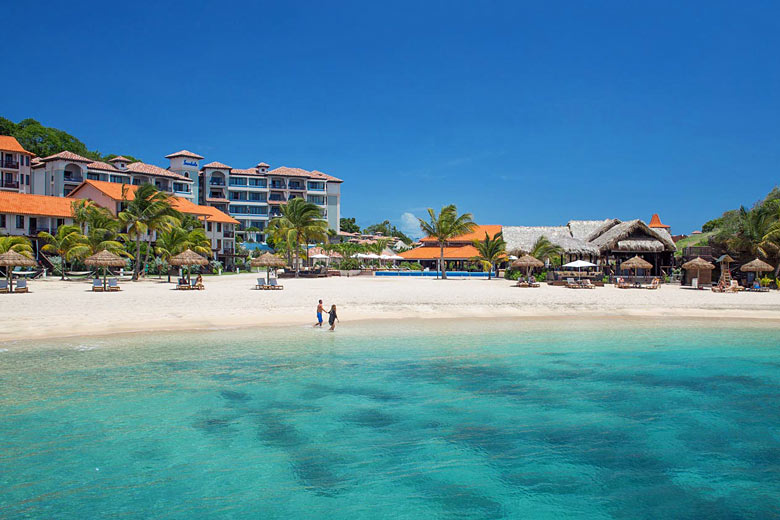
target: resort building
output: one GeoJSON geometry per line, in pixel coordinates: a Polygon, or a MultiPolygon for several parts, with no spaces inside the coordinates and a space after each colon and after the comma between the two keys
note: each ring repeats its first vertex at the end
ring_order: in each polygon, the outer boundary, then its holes
{"type": "MultiPolygon", "coordinates": [[[[486,233],[491,238],[503,230],[501,225],[481,225],[475,227],[473,232],[456,237],[444,244],[444,256],[445,262],[454,263],[457,268],[462,267],[463,262],[473,262],[474,257],[479,253],[472,243],[476,240],[484,240],[486,233]]],[[[438,267],[437,263],[441,256],[440,245],[435,238],[427,237],[420,240],[422,246],[399,253],[406,261],[418,262],[424,267],[434,269],[438,267]]]]}
{"type": "Polygon", "coordinates": [[[54,234],[60,225],[73,223],[71,208],[72,200],[66,198],[27,194],[0,190],[0,235],[36,237],[40,231],[46,231],[54,234]]]}
{"type": "Polygon", "coordinates": [[[215,207],[237,219],[240,223],[239,232],[246,238],[263,241],[265,237],[263,233],[270,219],[281,215],[280,206],[297,197],[302,198],[319,206],[321,215],[328,223],[328,227],[338,232],[340,228],[340,185],[342,180],[315,170],[309,171],[298,168],[280,167],[269,171],[269,165],[261,162],[253,168],[240,169],[218,162],[211,162],[201,167],[201,204],[215,207]]]}
{"type": "Polygon", "coordinates": [[[121,156],[112,159],[108,162],[94,161],[69,151],[65,151],[34,161],[32,168],[32,193],[64,197],[86,180],[93,180],[120,184],[139,185],[147,183],[154,184],[159,190],[193,201],[193,180],[176,172],[141,162],[133,162],[121,156]]]}
{"type": "MultiPolygon", "coordinates": [[[[211,241],[212,245],[213,258],[222,262],[227,267],[233,266],[236,257],[235,236],[235,229],[239,222],[216,208],[212,207],[197,205],[186,199],[174,196],[172,202],[173,207],[182,213],[195,216],[204,223],[206,234],[211,241]]],[[[138,185],[122,184],[100,181],[86,180],[70,192],[65,200],[86,199],[108,209],[112,214],[117,215],[122,209],[123,200],[132,200],[137,189],[138,185]]]]}
{"type": "Polygon", "coordinates": [[[15,138],[11,136],[0,135],[0,191],[11,191],[21,193],[32,193],[31,163],[33,154],[25,150],[15,138]]]}
{"type": "Polygon", "coordinates": [[[581,259],[611,267],[612,272],[617,274],[621,262],[638,255],[653,264],[652,275],[659,275],[668,270],[674,265],[673,257],[676,247],[667,228],[661,227],[652,228],[639,219],[622,222],[616,218],[603,220],[571,220],[564,226],[503,226],[503,235],[507,245],[507,250],[513,252],[530,252],[537,240],[543,236],[562,249],[561,262],[565,263],[577,259],[581,259]]]}

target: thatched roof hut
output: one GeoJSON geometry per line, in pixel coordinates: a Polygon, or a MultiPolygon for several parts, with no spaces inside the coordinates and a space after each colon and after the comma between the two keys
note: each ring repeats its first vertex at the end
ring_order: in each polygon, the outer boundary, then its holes
{"type": "Polygon", "coordinates": [[[273,254],[269,253],[265,253],[258,257],[251,260],[251,266],[256,267],[283,267],[287,264],[285,260],[273,254]]]}
{"type": "Polygon", "coordinates": [[[539,238],[544,236],[553,244],[562,248],[565,254],[578,255],[599,255],[598,249],[582,240],[573,237],[567,226],[502,226],[503,236],[507,244],[506,249],[510,251],[521,251],[527,253],[531,251],[539,238]]]}
{"type": "Polygon", "coordinates": [[[723,263],[727,264],[735,262],[735,260],[727,254],[724,254],[716,260],[719,263],[723,263]]]}
{"type": "Polygon", "coordinates": [[[653,267],[651,263],[643,259],[637,255],[626,261],[621,263],[621,269],[626,270],[646,269],[650,269],[653,267]]]}
{"type": "Polygon", "coordinates": [[[567,227],[569,228],[570,234],[575,238],[587,242],[602,234],[612,227],[620,223],[620,221],[616,219],[605,219],[603,220],[572,220],[568,222],[567,227]]]}
{"type": "Polygon", "coordinates": [[[760,273],[773,271],[773,266],[757,258],[752,261],[748,263],[741,266],[740,270],[744,272],[756,272],[760,273]]]}
{"type": "Polygon", "coordinates": [[[639,219],[623,222],[610,227],[598,236],[594,237],[589,243],[597,248],[602,254],[610,251],[617,252],[651,253],[670,252],[676,251],[676,246],[669,233],[662,229],[651,228],[639,219]]]}
{"type": "Polygon", "coordinates": [[[0,266],[7,267],[14,267],[18,266],[25,267],[34,267],[38,264],[35,260],[25,255],[19,253],[13,250],[0,254],[0,266]]]}
{"type": "Polygon", "coordinates": [[[126,260],[106,250],[104,250],[87,258],[83,261],[86,265],[104,267],[122,267],[126,265],[126,260]]]}
{"type": "Polygon", "coordinates": [[[207,259],[189,249],[170,258],[169,263],[171,265],[177,266],[206,265],[210,262],[207,259]]]}

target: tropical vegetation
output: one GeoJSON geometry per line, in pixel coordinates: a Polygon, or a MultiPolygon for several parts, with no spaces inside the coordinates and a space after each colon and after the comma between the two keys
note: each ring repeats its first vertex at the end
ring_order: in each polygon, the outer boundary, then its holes
{"type": "Polygon", "coordinates": [[[506,258],[506,243],[503,238],[503,232],[498,232],[491,238],[486,231],[484,239],[478,240],[474,240],[473,244],[478,253],[474,260],[478,261],[488,273],[488,280],[490,280],[497,263],[506,258]]]}
{"type": "Polygon", "coordinates": [[[431,208],[428,208],[428,220],[419,219],[420,227],[423,233],[432,238],[436,239],[440,249],[440,257],[438,261],[439,269],[441,273],[442,279],[446,279],[446,267],[444,259],[444,248],[447,242],[455,237],[472,232],[476,225],[473,221],[471,213],[458,215],[456,206],[452,204],[443,207],[438,214],[431,208]]]}
{"type": "MultiPolygon", "coordinates": [[[[328,232],[327,222],[323,219],[318,206],[301,198],[295,198],[280,206],[281,216],[275,218],[268,224],[267,233],[273,237],[277,244],[284,243],[291,250],[297,278],[300,270],[298,259],[300,255],[300,248],[312,241],[326,242],[328,238],[328,232]]],[[[305,252],[308,256],[308,248],[305,252]]]]}

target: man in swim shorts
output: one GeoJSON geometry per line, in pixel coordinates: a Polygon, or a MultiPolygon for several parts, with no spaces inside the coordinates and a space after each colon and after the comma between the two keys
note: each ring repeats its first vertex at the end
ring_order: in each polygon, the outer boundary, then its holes
{"type": "Polygon", "coordinates": [[[316,312],[317,316],[317,323],[314,324],[314,327],[318,327],[316,326],[322,327],[323,323],[323,313],[324,311],[323,302],[320,298],[317,308],[316,312]]]}

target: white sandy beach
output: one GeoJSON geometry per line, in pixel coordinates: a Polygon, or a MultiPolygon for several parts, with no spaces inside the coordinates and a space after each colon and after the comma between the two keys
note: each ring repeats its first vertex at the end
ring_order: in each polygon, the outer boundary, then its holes
{"type": "Polygon", "coordinates": [[[205,291],[176,291],[173,285],[154,278],[135,283],[125,282],[118,293],[91,293],[89,281],[32,280],[30,294],[0,294],[0,341],[145,331],[180,330],[297,325],[314,322],[317,299],[322,298],[326,305],[337,304],[342,328],[357,320],[417,318],[485,318],[577,316],[609,317],[628,316],[719,318],[750,318],[780,320],[780,292],[760,293],[719,294],[706,290],[697,291],[676,286],[663,286],[659,290],[619,289],[609,286],[592,290],[575,290],[544,285],[538,289],[516,288],[507,280],[448,280],[371,277],[279,280],[286,288],[282,291],[254,291],[256,273],[207,277],[205,291]]]}

